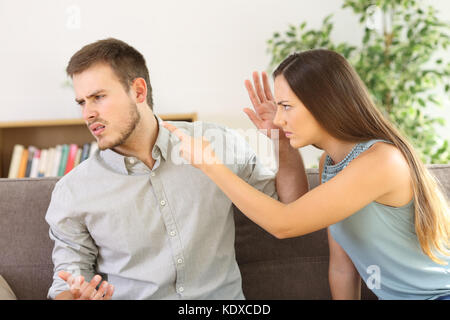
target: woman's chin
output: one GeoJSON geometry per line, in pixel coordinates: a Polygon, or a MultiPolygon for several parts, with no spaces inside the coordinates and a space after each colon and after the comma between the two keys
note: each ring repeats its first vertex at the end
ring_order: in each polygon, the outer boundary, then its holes
{"type": "Polygon", "coordinates": [[[289,141],[292,148],[298,149],[305,146],[304,144],[300,143],[300,141],[298,141],[298,140],[294,138],[290,138],[290,141],[289,141]]]}

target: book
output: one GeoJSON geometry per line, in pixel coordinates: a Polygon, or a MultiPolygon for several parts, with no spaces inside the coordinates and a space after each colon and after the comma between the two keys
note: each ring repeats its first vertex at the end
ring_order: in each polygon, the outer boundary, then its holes
{"type": "Polygon", "coordinates": [[[74,167],[75,160],[78,149],[78,146],[75,144],[70,144],[68,154],[67,162],[64,174],[66,174],[71,171],[74,167]]]}
{"type": "Polygon", "coordinates": [[[85,143],[83,146],[81,159],[80,162],[82,162],[88,158],[90,153],[90,151],[91,143],[85,143]]]}
{"type": "Polygon", "coordinates": [[[9,169],[8,178],[17,178],[21,159],[24,148],[24,146],[19,144],[16,144],[13,149],[10,166],[9,169]]]}
{"type": "Polygon", "coordinates": [[[30,177],[31,168],[33,159],[34,153],[36,149],[37,148],[33,146],[29,146],[28,149],[28,155],[27,164],[26,166],[25,177],[30,177]]]}
{"type": "Polygon", "coordinates": [[[53,147],[49,149],[48,149],[46,162],[44,172],[44,176],[46,177],[50,177],[52,176],[54,157],[55,159],[55,148],[53,147]]]}
{"type": "Polygon", "coordinates": [[[56,177],[65,175],[82,162],[94,154],[99,149],[96,140],[82,145],[81,147],[75,144],[66,144],[58,145],[44,149],[39,149],[32,145],[25,147],[17,143],[14,147],[8,174],[8,178],[31,177],[35,178],[40,177],[56,177]]]}
{"type": "Polygon", "coordinates": [[[28,158],[28,149],[25,149],[25,147],[22,153],[21,161],[19,167],[18,178],[24,178],[25,176],[27,164],[28,158]]]}
{"type": "Polygon", "coordinates": [[[33,158],[32,164],[30,172],[30,177],[35,178],[39,177],[38,176],[38,169],[40,158],[41,150],[37,149],[36,149],[34,153],[33,158]]]}
{"type": "Polygon", "coordinates": [[[44,177],[45,175],[45,167],[47,159],[48,149],[42,149],[41,152],[39,164],[38,169],[38,177],[44,177]]]}
{"type": "Polygon", "coordinates": [[[58,173],[61,159],[62,149],[62,145],[57,145],[55,148],[55,154],[52,166],[52,169],[51,176],[56,177],[58,176],[58,173]]]}
{"type": "Polygon", "coordinates": [[[81,160],[82,152],[82,148],[78,148],[77,153],[75,158],[74,167],[78,166],[80,164],[81,160]]]}
{"type": "Polygon", "coordinates": [[[69,145],[65,144],[63,144],[62,147],[61,155],[61,159],[58,171],[58,176],[63,176],[64,174],[67,163],[69,151],[69,145]]]}

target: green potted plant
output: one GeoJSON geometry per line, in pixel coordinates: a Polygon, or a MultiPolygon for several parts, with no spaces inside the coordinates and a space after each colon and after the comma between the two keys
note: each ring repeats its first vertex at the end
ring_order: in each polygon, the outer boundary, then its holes
{"type": "Polygon", "coordinates": [[[277,65],[292,52],[320,48],[325,48],[338,52],[350,61],[368,88],[376,104],[397,126],[409,139],[421,155],[422,159],[425,163],[450,163],[450,150],[448,140],[439,137],[436,131],[436,125],[445,126],[444,118],[429,115],[428,108],[436,106],[443,108],[443,97],[436,94],[436,88],[442,88],[445,93],[450,92],[450,63],[447,49],[450,45],[450,24],[439,20],[436,16],[436,11],[432,6],[425,7],[421,1],[411,0],[344,0],[342,8],[350,8],[359,18],[364,34],[359,47],[344,43],[334,43],[330,36],[333,29],[332,15],[328,15],[323,21],[321,28],[317,30],[306,28],[306,22],[296,25],[290,25],[285,32],[275,32],[268,42],[268,51],[271,56],[271,69],[277,65]],[[447,56],[441,57],[438,53],[447,51],[447,56]]]}

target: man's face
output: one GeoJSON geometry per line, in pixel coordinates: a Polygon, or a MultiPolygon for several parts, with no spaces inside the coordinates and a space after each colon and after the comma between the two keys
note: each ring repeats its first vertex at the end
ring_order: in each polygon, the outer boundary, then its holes
{"type": "Polygon", "coordinates": [[[97,140],[98,144],[100,150],[117,147],[125,143],[130,136],[134,131],[140,119],[140,115],[136,104],[131,97],[125,90],[123,86],[109,65],[105,64],[97,64],[78,74],[73,75],[73,82],[76,98],[76,100],[82,109],[82,116],[91,132],[97,140]]]}

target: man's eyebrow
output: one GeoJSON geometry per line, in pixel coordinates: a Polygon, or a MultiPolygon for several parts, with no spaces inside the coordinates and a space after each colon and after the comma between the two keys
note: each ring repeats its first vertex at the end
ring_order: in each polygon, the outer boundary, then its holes
{"type": "MultiPolygon", "coordinates": [[[[90,98],[103,92],[107,90],[104,89],[100,89],[95,91],[94,92],[87,96],[87,98],[90,98]]],[[[75,101],[78,103],[80,103],[84,101],[84,99],[77,99],[76,97],[75,101]]]]}

